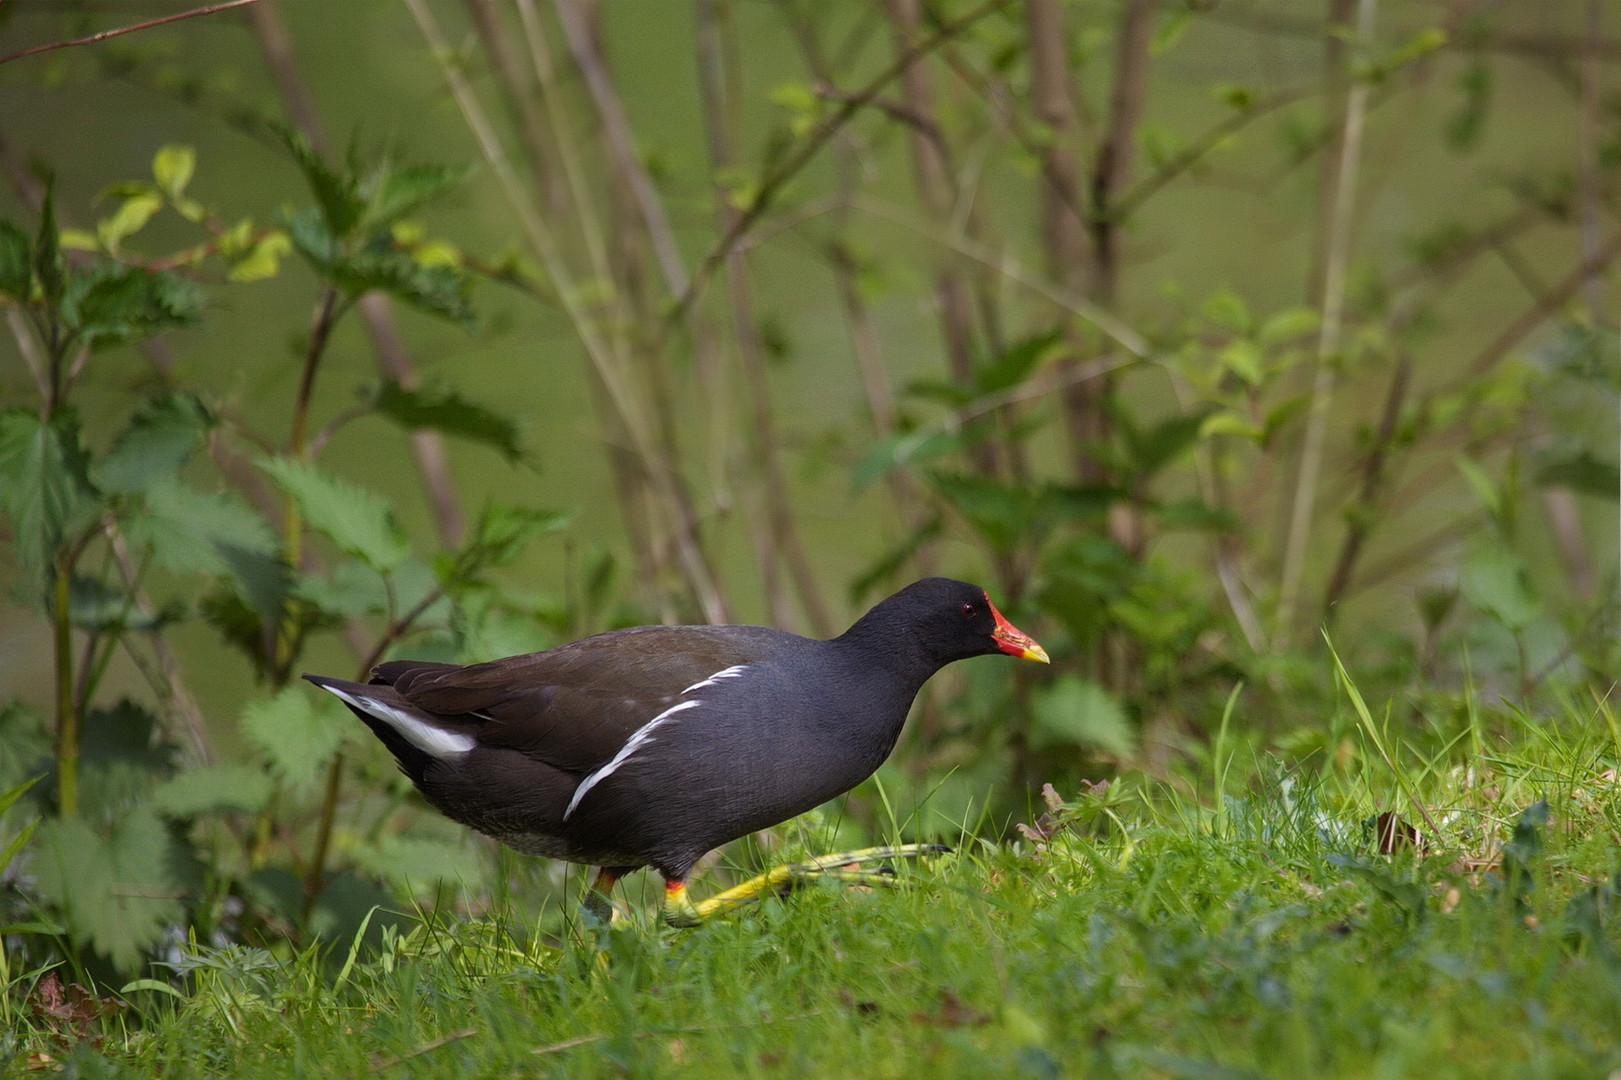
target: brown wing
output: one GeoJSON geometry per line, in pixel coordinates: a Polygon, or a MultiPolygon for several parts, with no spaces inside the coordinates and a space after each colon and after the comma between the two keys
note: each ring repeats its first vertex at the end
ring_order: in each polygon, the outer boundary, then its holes
{"type": "Polygon", "coordinates": [[[791,636],[761,627],[651,627],[611,631],[551,650],[466,666],[407,660],[386,662],[373,670],[372,682],[391,685],[412,705],[445,721],[445,727],[473,734],[482,745],[509,748],[569,772],[586,773],[610,760],[637,730],[683,698],[683,691],[727,667],[770,659],[791,636]]]}

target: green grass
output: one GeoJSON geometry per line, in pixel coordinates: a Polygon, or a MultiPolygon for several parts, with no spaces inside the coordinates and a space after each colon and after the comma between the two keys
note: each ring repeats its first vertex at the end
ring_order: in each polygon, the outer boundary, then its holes
{"type": "Polygon", "coordinates": [[[129,989],[130,1010],[81,1028],[82,1040],[21,1003],[27,984],[14,971],[0,1062],[64,1065],[69,1075],[151,1077],[863,1076],[1434,1077],[1604,1076],[1621,1067],[1621,941],[1614,926],[1621,817],[1615,731],[1605,706],[1569,706],[1554,720],[1462,709],[1459,729],[1397,738],[1394,727],[1359,711],[1342,754],[1286,765],[1216,750],[1198,782],[1122,781],[1064,804],[1046,841],[966,842],[958,853],[903,872],[906,887],[874,893],[816,887],[689,933],[665,930],[648,914],[539,945],[502,911],[474,922],[421,924],[360,956],[199,948],[180,950],[181,990],[129,989]],[[1382,854],[1369,818],[1392,809],[1422,837],[1382,854]],[[1226,796],[1210,798],[1215,776],[1225,776],[1226,796]]]}

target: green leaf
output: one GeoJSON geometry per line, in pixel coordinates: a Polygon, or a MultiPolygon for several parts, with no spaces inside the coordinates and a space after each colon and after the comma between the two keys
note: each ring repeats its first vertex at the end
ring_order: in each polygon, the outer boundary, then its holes
{"type": "Polygon", "coordinates": [[[200,286],[175,274],[102,261],[85,272],[74,275],[62,299],[63,320],[83,342],[99,348],[196,322],[203,308],[204,296],[200,286]]]}
{"type": "Polygon", "coordinates": [[[27,233],[9,220],[0,219],[0,294],[22,304],[29,302],[32,294],[33,269],[32,262],[32,245],[27,233]]]}
{"type": "Polygon", "coordinates": [[[471,171],[470,166],[427,163],[405,166],[387,170],[376,189],[376,194],[366,212],[366,226],[371,229],[381,229],[462,183],[471,171]]]}
{"type": "Polygon", "coordinates": [[[1078,675],[1067,675],[1032,693],[1031,710],[1034,721],[1034,734],[1038,745],[1066,744],[1098,748],[1118,756],[1128,756],[1135,751],[1135,739],[1131,724],[1119,699],[1098,684],[1078,675]]]}
{"type": "Polygon", "coordinates": [[[54,181],[47,181],[41,209],[38,230],[33,249],[33,274],[40,285],[47,306],[54,308],[61,303],[67,280],[67,269],[60,245],[60,236],[54,215],[54,181]]]}
{"type": "Polygon", "coordinates": [[[474,886],[483,880],[483,868],[477,850],[461,840],[430,837],[387,836],[377,843],[356,846],[349,854],[359,869],[391,883],[409,884],[418,895],[429,893],[441,882],[458,882],[474,886]]]}
{"type": "Polygon", "coordinates": [[[300,132],[285,128],[278,133],[302,173],[320,209],[321,217],[329,233],[335,237],[347,237],[360,222],[366,207],[357,179],[330,166],[300,132]]]}
{"type": "Polygon", "coordinates": [[[1543,487],[1564,487],[1576,493],[1614,500],[1621,496],[1621,470],[1616,465],[1598,460],[1590,451],[1584,450],[1579,453],[1543,463],[1536,476],[1536,482],[1543,487]]]}
{"type": "Polygon", "coordinates": [[[448,589],[471,583],[492,567],[505,564],[518,556],[526,545],[538,536],[559,531],[567,527],[573,517],[573,513],[490,505],[485,507],[468,539],[441,570],[440,577],[448,589]]]}
{"type": "Polygon", "coordinates": [[[308,526],[328,538],[341,550],[361,560],[379,572],[385,572],[399,565],[410,553],[409,543],[399,528],[386,501],[375,493],[329,474],[312,463],[283,458],[263,461],[261,465],[294,500],[308,526]]]}
{"type": "Polygon", "coordinates": [[[334,264],[330,271],[334,282],[351,295],[357,296],[372,291],[382,291],[423,312],[468,326],[475,320],[469,297],[472,278],[459,268],[446,265],[422,265],[407,252],[392,248],[370,249],[334,264]]]}
{"type": "Polygon", "coordinates": [[[902,466],[924,462],[946,455],[960,448],[965,442],[964,433],[929,427],[910,432],[891,434],[876,442],[852,468],[851,479],[853,491],[859,492],[871,482],[902,466]]]}
{"type": "Polygon", "coordinates": [[[34,865],[39,894],[62,914],[71,938],[107,957],[119,971],[136,971],[146,950],[159,943],[167,929],[183,919],[183,852],[151,809],[143,807],[119,816],[105,836],[80,817],[47,819],[38,830],[34,865]]]}
{"type": "Polygon", "coordinates": [[[374,406],[380,414],[409,429],[429,429],[486,445],[497,451],[510,463],[522,457],[517,423],[511,418],[466,400],[454,391],[441,387],[407,389],[391,380],[382,384],[374,399],[374,406]]]}
{"type": "Polygon", "coordinates": [[[1252,420],[1236,412],[1223,410],[1206,416],[1201,423],[1198,433],[1200,440],[1219,435],[1230,435],[1260,443],[1265,433],[1261,426],[1252,420]]]}
{"type": "Polygon", "coordinates": [[[1137,435],[1125,426],[1121,429],[1131,451],[1131,467],[1142,476],[1150,476],[1196,445],[1209,408],[1201,408],[1191,413],[1171,417],[1156,424],[1145,434],[1137,435]]]}
{"type": "Polygon", "coordinates": [[[96,232],[101,245],[108,251],[116,251],[123,239],[143,229],[150,220],[164,205],[163,197],[157,192],[145,192],[127,196],[113,215],[98,222],[96,232]]]}
{"type": "Polygon", "coordinates": [[[1275,313],[1266,319],[1257,333],[1257,339],[1262,345],[1273,346],[1285,344],[1300,339],[1317,332],[1321,321],[1318,310],[1308,307],[1291,307],[1275,313]]]}
{"type": "Polygon", "coordinates": [[[975,381],[981,393],[995,393],[1020,384],[1044,361],[1056,354],[1062,341],[1062,330],[1055,329],[1017,341],[976,372],[975,381]]]}
{"type": "Polygon", "coordinates": [[[1495,518],[1501,514],[1503,505],[1502,494],[1497,484],[1473,460],[1457,454],[1454,459],[1456,466],[1463,475],[1487,512],[1495,518]]]}
{"type": "Polygon", "coordinates": [[[1540,604],[1519,559],[1512,552],[1492,544],[1474,552],[1466,559],[1459,582],[1460,592],[1476,607],[1493,615],[1509,630],[1525,629],[1541,612],[1540,604]]]}
{"type": "Polygon", "coordinates": [[[138,408],[107,454],[92,470],[93,481],[105,492],[126,493],[140,490],[156,479],[173,473],[180,468],[196,449],[214,423],[214,418],[203,403],[191,393],[180,392],[148,400],[138,408]]]}
{"type": "Polygon", "coordinates": [[[154,180],[161,191],[171,199],[177,200],[181,198],[195,171],[196,157],[193,147],[177,144],[171,144],[160,148],[154,156],[152,170],[154,180]]]}
{"type": "Polygon", "coordinates": [[[62,409],[48,424],[31,411],[15,410],[0,414],[0,504],[10,521],[19,564],[33,581],[42,583],[68,530],[87,523],[101,507],[101,501],[88,475],[88,461],[80,443],[77,420],[71,412],[62,409]]]}
{"type": "Polygon", "coordinates": [[[240,764],[212,764],[179,773],[152,790],[151,803],[156,811],[168,817],[185,818],[220,812],[256,813],[268,805],[274,785],[262,768],[240,764]]]}
{"type": "Polygon", "coordinates": [[[231,256],[227,280],[238,283],[256,281],[271,277],[279,272],[281,258],[292,250],[293,246],[287,232],[281,229],[273,229],[267,231],[249,246],[240,252],[231,256]]]}
{"type": "Polygon", "coordinates": [[[237,575],[243,568],[243,557],[252,555],[279,562],[277,540],[259,514],[230,492],[203,493],[172,476],[150,482],[137,507],[125,514],[123,528],[128,541],[151,554],[157,566],[178,573],[237,575]]]}
{"type": "Polygon", "coordinates": [[[1042,498],[1042,493],[1026,485],[1004,482],[991,477],[935,472],[928,475],[930,484],[938,495],[955,508],[975,531],[997,552],[1010,552],[1022,542],[1030,540],[1040,511],[1050,507],[1050,499],[1042,498]]]}
{"type": "MultiPolygon", "coordinates": [[[[307,794],[314,790],[320,777],[349,732],[344,716],[337,716],[338,709],[321,701],[322,708],[316,708],[316,699],[303,686],[285,688],[273,697],[249,702],[242,713],[240,727],[245,740],[263,755],[278,778],[300,793],[307,794]]],[[[331,700],[329,695],[322,694],[320,698],[331,700]]]]}

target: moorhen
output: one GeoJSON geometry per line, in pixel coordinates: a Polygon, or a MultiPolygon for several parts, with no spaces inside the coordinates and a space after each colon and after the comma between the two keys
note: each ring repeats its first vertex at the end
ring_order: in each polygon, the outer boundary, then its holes
{"type": "Polygon", "coordinates": [[[866,850],[776,869],[696,905],[686,894],[685,878],[701,855],[727,842],[789,819],[846,792],[876,771],[892,750],[916,693],[930,676],[951,661],[998,652],[1047,663],[1046,651],[1007,621],[978,586],[943,578],[915,582],[877,604],[842,635],[825,642],[755,625],[647,626],[605,632],[550,650],[467,666],[406,659],[380,663],[365,684],[306,674],[303,678],[337,696],[369,726],[429,802],[448,816],[521,851],[601,867],[585,902],[598,915],[611,914],[608,897],[617,878],[646,865],[660,871],[666,883],[665,919],[687,927],[794,880],[841,866],[936,849],[922,844],[866,850]]]}

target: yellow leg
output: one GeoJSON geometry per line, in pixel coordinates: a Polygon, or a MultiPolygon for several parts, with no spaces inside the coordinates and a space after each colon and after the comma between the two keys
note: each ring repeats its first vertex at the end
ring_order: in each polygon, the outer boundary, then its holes
{"type": "Polygon", "coordinates": [[[582,901],[582,908],[606,924],[611,924],[617,914],[611,896],[614,885],[626,872],[623,868],[609,867],[602,867],[595,876],[582,901]]]}
{"type": "Polygon", "coordinates": [[[696,927],[711,918],[729,913],[737,908],[819,878],[827,878],[855,885],[890,885],[895,883],[894,871],[885,865],[871,870],[851,868],[893,859],[949,852],[950,848],[939,844],[903,844],[862,849],[821,856],[798,863],[781,865],[698,903],[689,898],[684,880],[666,880],[665,921],[674,927],[696,927]]]}

